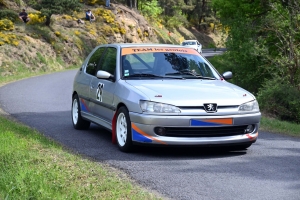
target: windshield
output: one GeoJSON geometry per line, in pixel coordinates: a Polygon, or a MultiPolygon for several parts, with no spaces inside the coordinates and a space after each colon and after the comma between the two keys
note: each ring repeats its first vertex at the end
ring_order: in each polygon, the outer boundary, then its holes
{"type": "Polygon", "coordinates": [[[219,79],[220,77],[217,71],[200,55],[194,49],[178,48],[171,48],[157,49],[153,50],[152,48],[143,49],[143,51],[133,51],[132,48],[127,48],[122,50],[122,70],[121,74],[122,78],[129,79],[142,79],[169,78],[202,79],[219,79]]]}
{"type": "Polygon", "coordinates": [[[190,42],[184,42],[181,44],[185,46],[186,45],[196,45],[196,42],[192,41],[188,41],[190,42]]]}

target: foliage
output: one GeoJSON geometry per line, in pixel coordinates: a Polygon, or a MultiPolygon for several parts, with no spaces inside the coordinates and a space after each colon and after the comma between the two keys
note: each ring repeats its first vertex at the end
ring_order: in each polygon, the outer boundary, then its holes
{"type": "Polygon", "coordinates": [[[231,69],[235,74],[233,82],[249,90],[254,93],[259,93],[263,111],[277,115],[279,118],[299,122],[299,110],[292,108],[299,106],[300,98],[293,98],[300,89],[300,6],[296,0],[292,0],[284,2],[279,0],[271,1],[263,1],[258,0],[250,1],[244,1],[234,0],[230,1],[222,0],[214,0],[214,6],[219,12],[220,18],[224,28],[228,27],[229,38],[227,39],[226,44],[228,51],[223,57],[235,65],[231,69]],[[284,80],[285,83],[275,84],[279,80],[284,80]],[[266,101],[270,105],[263,105],[266,101]],[[289,111],[285,110],[287,107],[289,111]]]}
{"type": "Polygon", "coordinates": [[[271,9],[263,20],[262,19],[263,32],[258,38],[257,46],[257,50],[259,54],[263,54],[265,63],[267,63],[268,70],[277,73],[274,75],[278,75],[282,77],[287,77],[287,80],[292,86],[300,88],[300,13],[300,5],[293,1],[288,1],[290,2],[286,5],[276,2],[270,4],[271,9]]]}
{"type": "MultiPolygon", "coordinates": [[[[221,58],[228,60],[231,66],[227,66],[234,74],[233,84],[234,83],[254,93],[257,93],[259,88],[263,85],[264,78],[270,77],[271,76],[269,71],[265,70],[264,65],[262,61],[261,55],[257,54],[254,44],[256,40],[255,36],[257,35],[259,30],[259,26],[254,24],[252,18],[247,16],[252,16],[252,14],[259,10],[259,5],[257,5],[257,0],[252,3],[243,2],[236,0],[230,1],[230,2],[222,0],[215,0],[214,2],[221,15],[221,23],[226,27],[230,27],[229,36],[226,42],[226,47],[228,48],[228,52],[221,58]]],[[[259,24],[259,19],[256,18],[256,24],[259,24]]]]}
{"type": "Polygon", "coordinates": [[[13,22],[7,19],[2,19],[4,20],[0,20],[0,32],[1,30],[8,31],[12,30],[14,29],[14,25],[13,22]]]}
{"type": "Polygon", "coordinates": [[[104,1],[102,0],[80,0],[80,2],[85,4],[92,5],[98,4],[103,5],[104,5],[104,1]]]}
{"type": "Polygon", "coordinates": [[[50,26],[50,19],[52,14],[68,14],[73,12],[74,11],[78,11],[81,6],[81,5],[78,0],[40,0],[42,1],[38,4],[34,5],[34,8],[41,11],[42,15],[44,15],[46,18],[46,25],[50,26]]]}
{"type": "Polygon", "coordinates": [[[11,10],[9,10],[3,9],[5,10],[0,10],[0,19],[7,19],[13,22],[15,22],[18,18],[18,14],[15,12],[11,10]]]}
{"type": "Polygon", "coordinates": [[[282,120],[291,121],[295,122],[300,123],[300,91],[294,87],[290,85],[288,81],[282,80],[281,78],[278,78],[267,81],[261,89],[258,95],[258,99],[260,108],[270,115],[275,116],[282,120]]]}
{"type": "Polygon", "coordinates": [[[0,46],[1,46],[5,44],[10,44],[16,46],[18,46],[19,42],[18,37],[14,34],[12,34],[0,32],[0,46]]]}
{"type": "Polygon", "coordinates": [[[182,13],[181,8],[178,6],[174,6],[173,11],[174,9],[174,14],[173,16],[169,16],[165,17],[165,18],[164,22],[165,20],[166,27],[171,28],[177,28],[181,26],[187,26],[188,24],[188,22],[186,18],[182,13]]]}
{"type": "Polygon", "coordinates": [[[38,24],[45,23],[46,19],[46,17],[42,15],[41,16],[41,12],[36,12],[38,13],[29,13],[28,16],[30,19],[31,20],[27,23],[30,24],[38,24]]]}
{"type": "Polygon", "coordinates": [[[158,1],[156,0],[152,0],[150,1],[145,3],[141,9],[141,13],[146,17],[149,19],[155,19],[157,20],[159,16],[163,11],[163,10],[160,6],[159,8],[158,1]]]}
{"type": "MultiPolygon", "coordinates": [[[[94,15],[100,17],[102,19],[107,23],[114,23],[115,21],[115,15],[109,10],[101,8],[96,8],[98,9],[93,10],[94,15]]],[[[96,19],[97,21],[97,18],[96,19]]]]}

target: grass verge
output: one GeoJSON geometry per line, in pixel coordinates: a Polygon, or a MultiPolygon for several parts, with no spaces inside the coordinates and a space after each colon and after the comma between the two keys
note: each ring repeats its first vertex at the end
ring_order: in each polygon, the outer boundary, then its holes
{"type": "Polygon", "coordinates": [[[280,133],[293,136],[297,136],[300,137],[300,124],[293,123],[285,121],[282,121],[272,118],[262,116],[260,130],[267,131],[275,133],[280,133]]]}
{"type": "Polygon", "coordinates": [[[107,166],[68,152],[61,146],[28,127],[8,119],[4,116],[0,116],[0,167],[1,171],[0,176],[0,199],[96,199],[159,199],[159,198],[140,187],[133,184],[127,176],[107,166]]]}

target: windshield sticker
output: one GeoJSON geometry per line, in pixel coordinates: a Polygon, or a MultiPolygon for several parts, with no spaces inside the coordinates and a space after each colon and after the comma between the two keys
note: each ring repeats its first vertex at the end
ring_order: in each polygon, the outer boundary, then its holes
{"type": "Polygon", "coordinates": [[[103,83],[98,83],[98,86],[96,92],[96,100],[102,102],[102,97],[104,85],[103,83]]]}
{"type": "Polygon", "coordinates": [[[122,51],[122,55],[134,54],[143,53],[148,53],[153,52],[151,53],[158,52],[176,53],[179,53],[192,54],[199,55],[199,54],[196,50],[191,48],[192,49],[186,48],[175,48],[157,47],[148,47],[142,48],[142,47],[140,48],[123,48],[122,51]]]}
{"type": "Polygon", "coordinates": [[[129,76],[129,70],[124,70],[124,76],[129,76]]]}

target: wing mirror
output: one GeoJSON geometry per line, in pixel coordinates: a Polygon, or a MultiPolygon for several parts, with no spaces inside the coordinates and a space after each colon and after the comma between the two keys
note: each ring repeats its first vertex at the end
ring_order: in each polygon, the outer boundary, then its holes
{"type": "Polygon", "coordinates": [[[99,70],[96,75],[97,78],[100,79],[108,79],[114,81],[114,75],[111,74],[105,71],[99,70]]]}
{"type": "Polygon", "coordinates": [[[222,77],[226,80],[227,80],[231,79],[233,75],[231,71],[226,71],[228,72],[224,72],[222,75],[222,77]]]}

